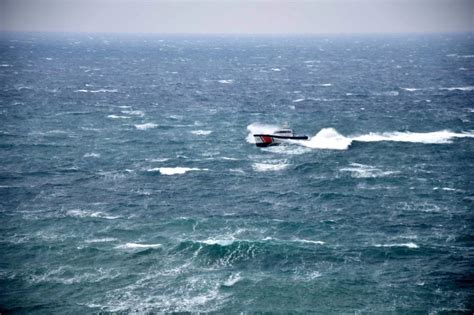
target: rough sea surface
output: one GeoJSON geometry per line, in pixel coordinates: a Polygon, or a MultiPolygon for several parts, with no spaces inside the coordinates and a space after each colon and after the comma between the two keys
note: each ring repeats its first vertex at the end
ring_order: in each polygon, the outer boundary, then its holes
{"type": "Polygon", "coordinates": [[[367,36],[276,37],[40,34],[2,33],[0,45],[0,312],[75,314],[97,312],[215,312],[225,314],[242,312],[399,313],[471,313],[474,309],[474,214],[474,42],[471,34],[367,36]],[[310,140],[268,148],[257,148],[252,142],[251,132],[270,131],[287,122],[299,134],[309,134],[310,140]]]}

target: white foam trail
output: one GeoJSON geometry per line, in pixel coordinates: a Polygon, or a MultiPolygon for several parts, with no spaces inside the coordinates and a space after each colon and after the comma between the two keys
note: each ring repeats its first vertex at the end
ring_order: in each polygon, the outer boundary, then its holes
{"type": "Polygon", "coordinates": [[[154,172],[158,171],[159,172],[163,175],[180,175],[190,171],[208,171],[208,169],[193,168],[183,167],[161,167],[159,168],[154,168],[146,170],[149,172],[154,172]]]}
{"type": "Polygon", "coordinates": [[[376,244],[373,246],[378,247],[406,247],[411,249],[415,249],[420,247],[416,244],[412,242],[409,243],[405,243],[391,244],[376,244]]]}
{"type": "Polygon", "coordinates": [[[190,132],[193,134],[196,135],[208,135],[212,133],[212,130],[194,130],[190,132]]]}
{"type": "Polygon", "coordinates": [[[319,86],[324,87],[329,87],[333,85],[330,83],[326,83],[324,84],[319,84],[319,86]]]}
{"type": "Polygon", "coordinates": [[[145,130],[154,128],[158,127],[158,125],[154,123],[146,123],[142,124],[136,124],[135,127],[136,129],[141,130],[145,130]]]}
{"type": "Polygon", "coordinates": [[[365,135],[357,136],[351,139],[360,142],[373,142],[386,141],[405,142],[419,143],[432,144],[436,144],[451,143],[452,138],[463,138],[467,137],[471,138],[474,137],[474,133],[455,133],[448,130],[442,130],[444,131],[429,132],[425,133],[407,132],[396,132],[374,133],[370,133],[365,135]]]}
{"type": "Polygon", "coordinates": [[[454,90],[465,91],[472,91],[474,90],[474,86],[467,86],[463,87],[445,87],[439,88],[439,90],[456,91],[454,90]]]}
{"type": "Polygon", "coordinates": [[[142,249],[155,248],[159,248],[163,245],[159,244],[145,244],[131,243],[127,243],[125,244],[116,246],[116,248],[123,249],[142,249]]]}
{"type": "Polygon", "coordinates": [[[275,72],[279,72],[282,70],[278,68],[272,68],[271,70],[275,72]]]}
{"type": "Polygon", "coordinates": [[[306,98],[298,98],[300,99],[296,99],[292,101],[294,103],[298,103],[306,100],[304,99],[306,98]]]}
{"type": "Polygon", "coordinates": [[[338,133],[335,129],[331,128],[325,128],[320,131],[313,137],[309,140],[295,141],[295,143],[300,144],[307,147],[315,149],[324,149],[343,150],[347,150],[350,145],[352,141],[351,139],[344,136],[338,133]]]}
{"type": "MultiPolygon", "coordinates": [[[[371,133],[349,137],[344,136],[339,133],[333,128],[323,128],[314,136],[307,140],[286,141],[290,144],[295,144],[314,149],[347,150],[353,141],[364,142],[379,142],[383,141],[402,142],[433,144],[440,144],[451,143],[453,138],[474,138],[474,131],[458,133],[449,130],[445,130],[430,132],[393,132],[371,133]]],[[[259,123],[254,123],[246,127],[249,132],[246,138],[247,143],[256,143],[252,134],[271,134],[280,128],[279,126],[259,123]]],[[[284,152],[287,150],[276,147],[261,149],[277,153],[300,154],[300,152],[284,152]]]]}

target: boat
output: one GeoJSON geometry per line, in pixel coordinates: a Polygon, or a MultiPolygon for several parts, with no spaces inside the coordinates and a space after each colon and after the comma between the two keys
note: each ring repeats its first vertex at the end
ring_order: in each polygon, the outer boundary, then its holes
{"type": "Polygon", "coordinates": [[[278,145],[282,143],[289,142],[293,140],[308,140],[308,136],[304,135],[295,135],[292,129],[285,128],[277,130],[270,134],[253,134],[257,148],[258,147],[264,147],[278,145]]]}

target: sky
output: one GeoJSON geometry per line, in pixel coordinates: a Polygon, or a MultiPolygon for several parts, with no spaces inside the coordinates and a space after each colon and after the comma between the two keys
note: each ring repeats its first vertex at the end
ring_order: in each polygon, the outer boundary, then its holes
{"type": "Polygon", "coordinates": [[[239,34],[335,34],[366,33],[418,33],[474,31],[474,0],[0,0],[0,31],[82,32],[131,33],[239,34]]]}

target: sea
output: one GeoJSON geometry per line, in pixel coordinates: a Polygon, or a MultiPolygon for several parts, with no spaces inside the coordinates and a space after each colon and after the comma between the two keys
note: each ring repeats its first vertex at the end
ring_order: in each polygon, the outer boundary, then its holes
{"type": "Polygon", "coordinates": [[[445,34],[343,35],[292,36],[211,35],[0,33],[0,314],[184,313],[248,314],[253,313],[396,314],[471,314],[474,310],[474,44],[473,33],[445,34]],[[253,134],[271,132],[285,125],[310,138],[261,149],[254,144],[253,134]]]}

